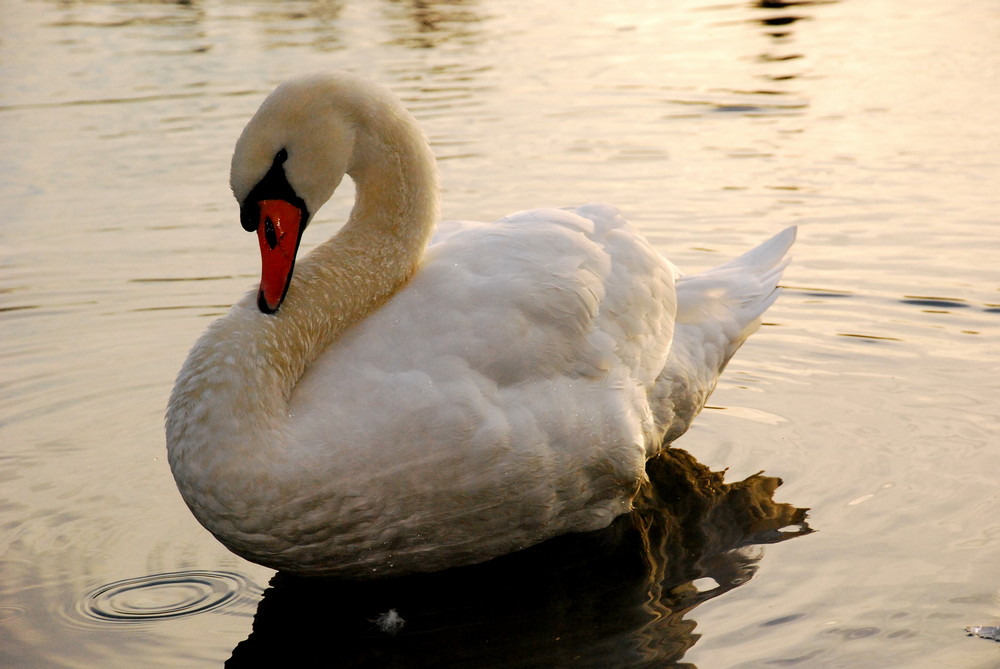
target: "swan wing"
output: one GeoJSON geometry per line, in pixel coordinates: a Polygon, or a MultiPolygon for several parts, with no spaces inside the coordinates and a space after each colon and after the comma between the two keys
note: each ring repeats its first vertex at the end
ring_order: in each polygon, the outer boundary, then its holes
{"type": "Polygon", "coordinates": [[[667,359],[675,313],[674,270],[611,206],[591,205],[574,209],[545,209],[522,212],[489,224],[463,222],[441,225],[418,272],[389,302],[349,330],[312,365],[297,385],[290,406],[296,435],[290,440],[317,469],[328,468],[330,490],[355,490],[357,499],[379,500],[380,512],[365,521],[405,526],[409,509],[438,509],[443,516],[435,530],[422,518],[422,532],[439,532],[438,543],[485,534],[461,525],[488,516],[505,540],[526,544],[538,536],[602,527],[624,510],[644,475],[644,465],[657,434],[648,396],[667,359]],[[433,495],[438,504],[421,503],[433,495]]]}

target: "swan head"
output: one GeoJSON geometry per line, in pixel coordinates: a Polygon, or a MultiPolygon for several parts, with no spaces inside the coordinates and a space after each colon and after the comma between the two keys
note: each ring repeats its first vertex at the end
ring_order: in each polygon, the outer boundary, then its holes
{"type": "Polygon", "coordinates": [[[360,81],[346,75],[301,78],[282,84],[269,95],[244,129],[236,144],[231,164],[230,185],[240,208],[241,225],[247,230],[257,232],[262,258],[262,274],[258,302],[260,310],[269,314],[277,311],[288,289],[301,236],[311,217],[331,196],[351,167],[359,116],[352,101],[358,95],[354,91],[360,81]]]}
{"type": "Polygon", "coordinates": [[[437,217],[437,178],[433,154],[416,121],[393,94],[378,85],[344,72],[303,77],[280,84],[264,101],[238,138],[232,160],[230,182],[241,212],[242,227],[257,232],[262,258],[262,277],[258,300],[260,310],[271,315],[278,310],[288,289],[301,236],[312,215],[332,196],[346,174],[351,176],[357,187],[357,199],[350,218],[369,222],[380,217],[401,221],[423,221],[414,228],[422,243],[437,217]]]}

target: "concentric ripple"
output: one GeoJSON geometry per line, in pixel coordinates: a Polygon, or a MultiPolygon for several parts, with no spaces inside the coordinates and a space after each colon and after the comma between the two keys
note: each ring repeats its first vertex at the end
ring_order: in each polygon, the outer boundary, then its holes
{"type": "Polygon", "coordinates": [[[21,618],[25,616],[26,612],[25,608],[14,606],[0,606],[0,624],[10,622],[21,618]]]}
{"type": "Polygon", "coordinates": [[[96,621],[121,623],[151,621],[194,615],[217,609],[232,603],[254,588],[253,584],[240,574],[225,572],[201,571],[183,571],[149,575],[107,584],[87,594],[80,603],[80,611],[85,617],[96,621]]]}

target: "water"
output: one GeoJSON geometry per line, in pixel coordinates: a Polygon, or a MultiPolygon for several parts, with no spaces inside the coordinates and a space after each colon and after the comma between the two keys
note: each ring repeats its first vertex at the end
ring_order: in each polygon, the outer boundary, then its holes
{"type": "MultiPolygon", "coordinates": [[[[1000,11],[987,0],[951,7],[923,0],[734,3],[466,2],[60,2],[5,0],[0,35],[0,510],[0,667],[203,667],[313,648],[348,666],[459,666],[487,646],[474,665],[597,665],[686,662],[702,667],[994,667],[1000,663],[997,642],[965,635],[965,627],[1000,624],[1000,499],[993,464],[998,431],[998,391],[1000,160],[1000,11]],[[252,240],[242,233],[226,183],[231,144],[272,85],[299,72],[348,68],[397,90],[425,126],[440,159],[446,218],[492,219],[521,208],[599,200],[617,204],[682,268],[700,270],[794,222],[801,228],[785,294],[768,315],[768,325],[737,355],[703,415],[678,444],[731,483],[757,491],[727,516],[670,507],[645,531],[667,540],[650,554],[625,520],[600,538],[574,539],[467,572],[368,588],[311,589],[230,555],[197,525],[178,498],[163,456],[162,413],[175,374],[196,335],[254,282],[258,261],[252,240]],[[779,537],[746,521],[751,501],[789,524],[779,537]],[[776,493],[770,484],[739,483],[761,470],[785,481],[776,493]],[[673,517],[688,518],[686,535],[655,529],[673,517]],[[377,621],[394,610],[405,625],[381,632],[377,621]],[[298,620],[295,636],[273,621],[298,620]],[[806,527],[793,510],[807,507],[806,527]]],[[[321,211],[304,245],[331,235],[350,205],[343,195],[321,211]]]]}

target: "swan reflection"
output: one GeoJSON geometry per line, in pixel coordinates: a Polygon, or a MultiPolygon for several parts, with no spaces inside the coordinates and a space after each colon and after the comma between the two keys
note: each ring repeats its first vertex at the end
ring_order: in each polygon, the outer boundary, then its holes
{"type": "Polygon", "coordinates": [[[259,606],[250,636],[236,647],[226,667],[271,666],[323,656],[339,667],[668,666],[681,659],[698,638],[695,621],[685,618],[695,606],[747,582],[754,574],[761,551],[746,551],[747,545],[772,543],[809,533],[806,510],[772,500],[781,480],[759,474],[729,485],[682,449],[670,448],[648,463],[650,482],[631,514],[619,518],[604,531],[564,536],[483,564],[436,573],[363,583],[323,581],[276,573],[259,606]]]}

